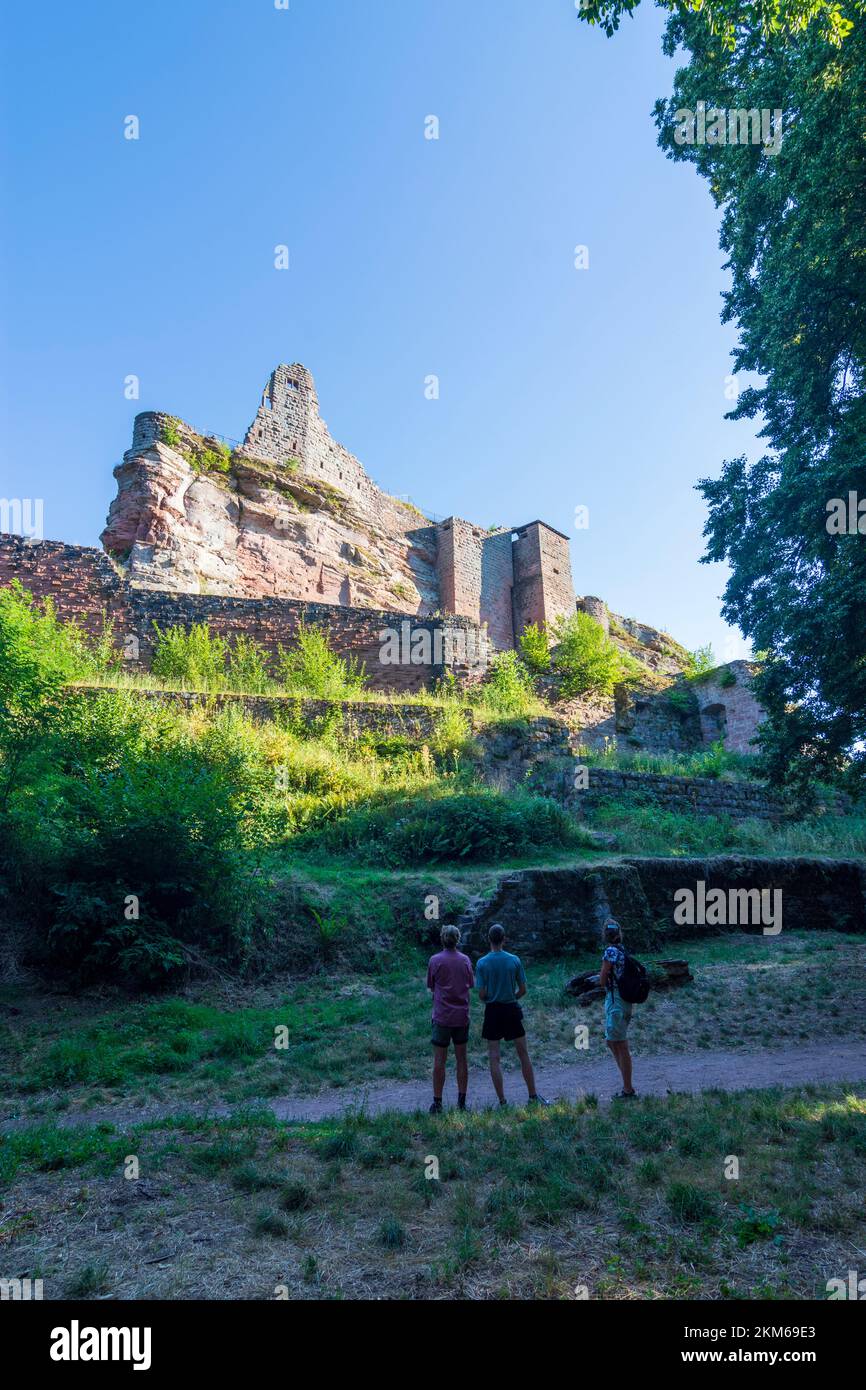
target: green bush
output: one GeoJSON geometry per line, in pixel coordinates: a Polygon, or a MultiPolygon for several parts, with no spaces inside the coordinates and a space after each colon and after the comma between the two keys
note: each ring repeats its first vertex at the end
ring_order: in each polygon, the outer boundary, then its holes
{"type": "Polygon", "coordinates": [[[34,761],[45,755],[47,741],[56,718],[60,695],[67,682],[85,676],[93,668],[93,659],[84,636],[75,625],[58,623],[51,601],[38,602],[16,581],[0,591],[0,811],[6,810],[14,788],[32,773],[34,761]]]}
{"type": "Polygon", "coordinates": [[[699,680],[715,669],[717,665],[712,646],[708,644],[689,653],[689,661],[684,673],[690,680],[699,680]]]}
{"type": "Polygon", "coordinates": [[[280,646],[278,660],[279,676],[287,691],[318,698],[341,700],[353,699],[362,693],[366,680],[363,666],[356,658],[342,659],[333,650],[328,632],[321,628],[301,623],[294,646],[287,648],[280,646]]]}
{"type": "Polygon", "coordinates": [[[519,639],[520,654],[528,669],[535,673],[543,673],[549,670],[551,662],[549,630],[546,624],[539,625],[534,623],[526,626],[519,639]]]}
{"type": "Polygon", "coordinates": [[[371,807],[356,809],[320,833],[300,838],[298,847],[323,850],[326,854],[350,856],[358,862],[404,868],[420,863],[456,862],[491,862],[543,848],[576,846],[587,842],[586,832],[553,800],[521,794],[504,795],[481,789],[401,798],[371,807]]]}
{"type": "Polygon", "coordinates": [[[553,628],[553,636],[556,644],[553,651],[553,666],[560,679],[562,693],[567,696],[595,693],[609,695],[624,673],[624,667],[618,648],[607,636],[599,623],[586,613],[577,612],[567,617],[558,619],[553,628]]]}
{"type": "Polygon", "coordinates": [[[485,709],[499,716],[520,716],[529,714],[539,704],[535,695],[532,675],[514,651],[499,652],[492,660],[486,680],[478,690],[476,698],[485,709]]]}
{"type": "Polygon", "coordinates": [[[176,625],[163,632],[154,622],[157,639],[151,666],[153,675],[163,681],[180,684],[188,688],[205,691],[220,691],[225,689],[228,651],[226,641],[211,633],[206,623],[195,623],[188,629],[176,625]]]}
{"type": "Polygon", "coordinates": [[[273,684],[269,672],[269,657],[265,648],[253,639],[242,634],[235,639],[229,657],[228,685],[233,690],[254,694],[262,694],[269,690],[273,684]]]}
{"type": "Polygon", "coordinates": [[[176,417],[169,417],[166,424],[162,428],[160,432],[161,441],[170,447],[175,448],[180,444],[180,429],[181,421],[176,417]]]}

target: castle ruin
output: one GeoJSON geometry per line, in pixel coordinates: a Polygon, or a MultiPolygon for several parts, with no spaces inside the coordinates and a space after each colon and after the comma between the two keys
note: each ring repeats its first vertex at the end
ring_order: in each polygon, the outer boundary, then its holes
{"type": "MultiPolygon", "coordinates": [[[[114,470],[117,488],[101,538],[103,550],[0,536],[0,584],[16,576],[36,597],[51,597],[61,617],[74,619],[95,633],[110,619],[130,661],[146,670],[154,648],[156,628],[205,622],[229,642],[243,632],[274,654],[307,622],[327,626],[336,652],[363,661],[371,687],[398,693],[427,689],[449,669],[460,681],[483,677],[491,652],[514,650],[527,624],[549,624],[580,609],[588,613],[661,684],[680,675],[687,655],[666,633],[610,612],[601,598],[575,595],[567,535],[538,519],[513,527],[485,529],[455,516],[439,521],[379,488],[356,457],[333,439],[321,415],[314,380],[305,366],[279,365],[271,374],[243,442],[201,432],[165,412],[147,411],[135,417],[132,444],[114,470]],[[402,657],[396,662],[382,656],[385,633],[399,633],[402,657]]],[[[637,746],[673,748],[704,746],[718,739],[745,752],[762,713],[750,691],[748,665],[739,661],[688,720],[674,714],[656,687],[635,691],[620,687],[613,698],[581,702],[577,715],[590,743],[623,736],[637,746]]]]}

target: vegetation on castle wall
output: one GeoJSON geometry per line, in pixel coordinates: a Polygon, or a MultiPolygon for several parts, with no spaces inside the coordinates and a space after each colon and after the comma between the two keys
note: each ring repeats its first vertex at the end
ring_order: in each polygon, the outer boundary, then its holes
{"type": "Polygon", "coordinates": [[[532,623],[526,626],[519,638],[519,648],[522,659],[529,670],[535,674],[545,673],[550,670],[551,661],[549,629],[545,623],[540,624],[532,623]]]}
{"type": "Polygon", "coordinates": [[[586,613],[578,612],[561,619],[553,627],[553,639],[556,644],[553,654],[553,669],[560,679],[562,693],[567,697],[591,693],[611,694],[615,684],[623,678],[625,665],[623,656],[598,622],[586,613]]]}

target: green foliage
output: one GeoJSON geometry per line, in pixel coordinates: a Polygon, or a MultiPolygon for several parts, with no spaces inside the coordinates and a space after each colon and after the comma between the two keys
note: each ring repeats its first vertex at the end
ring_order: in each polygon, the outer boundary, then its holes
{"type": "Polygon", "coordinates": [[[538,624],[532,623],[525,627],[519,639],[520,654],[527,667],[534,673],[542,673],[549,670],[551,662],[549,629],[546,624],[538,624]]]}
{"type": "Polygon", "coordinates": [[[762,6],[757,15],[774,20],[767,27],[744,17],[729,48],[718,43],[700,14],[674,13],[663,43],[668,56],[686,50],[689,61],[677,69],[672,97],[655,106],[660,143],[671,159],[690,161],[706,179],[721,214],[720,239],[731,277],[722,319],[739,325],[733,370],[753,374],[759,383],[742,391],[729,418],[758,420],[767,451],[752,464],[743,456],[725,461],[719,475],[698,484],[708,505],[706,562],[730,564],[722,614],[770,656],[754,680],[755,692],[769,714],[759,741],[768,777],[806,793],[816,778],[851,779],[859,788],[866,779],[866,635],[862,617],[866,578],[866,551],[861,536],[827,528],[831,501],[866,494],[866,261],[862,245],[866,217],[866,31],[861,0],[848,5],[762,6]],[[784,109],[783,139],[771,156],[751,145],[677,145],[675,115],[709,94],[718,109],[784,109]],[[835,22],[843,12],[857,21],[842,45],[825,42],[842,34],[835,22]],[[803,23],[793,39],[784,16],[803,23]]]}
{"type": "Polygon", "coordinates": [[[496,654],[490,662],[487,678],[479,688],[476,697],[485,709],[499,716],[524,716],[530,713],[538,703],[535,696],[532,676],[515,651],[505,651],[496,654]]]}
{"type": "Polygon", "coordinates": [[[560,678],[562,693],[567,696],[593,693],[610,694],[623,672],[623,664],[618,648],[607,636],[599,623],[586,613],[578,612],[560,619],[554,624],[553,634],[556,644],[553,654],[554,670],[560,678]]]}
{"type": "Polygon", "coordinates": [[[671,776],[725,778],[729,780],[758,779],[757,757],[733,752],[724,747],[724,742],[720,739],[708,747],[685,754],[667,753],[652,753],[637,749],[625,751],[613,745],[603,752],[583,749],[580,754],[581,759],[589,764],[599,763],[604,766],[639,772],[654,773],[671,776]]]}
{"type": "Polygon", "coordinates": [[[279,647],[278,664],[280,678],[288,691],[317,698],[341,700],[351,700],[361,693],[366,683],[366,676],[363,665],[354,657],[347,659],[339,657],[332,648],[329,633],[320,627],[308,625],[302,622],[292,648],[279,647]]]}
{"type": "Polygon", "coordinates": [[[180,684],[186,688],[205,691],[220,691],[226,688],[227,643],[217,635],[211,633],[207,623],[195,623],[188,629],[176,625],[163,632],[154,622],[157,638],[151,666],[153,674],[159,679],[180,684]]]}
{"type": "Polygon", "coordinates": [[[56,710],[58,698],[65,684],[86,674],[94,664],[85,640],[77,627],[58,623],[51,600],[38,603],[16,580],[9,587],[0,589],[0,760],[0,807],[5,807],[17,780],[25,774],[28,761],[37,755],[43,746],[56,710]]]}
{"type": "Polygon", "coordinates": [[[242,634],[234,639],[229,658],[229,676],[228,683],[230,688],[254,694],[265,694],[273,685],[269,672],[269,656],[265,648],[253,639],[242,634]]]}
{"type": "Polygon", "coordinates": [[[181,421],[176,417],[169,417],[166,424],[162,428],[160,432],[160,437],[163,443],[173,448],[177,448],[181,441],[180,431],[181,421]]]}
{"type": "Polygon", "coordinates": [[[697,708],[694,695],[689,689],[680,685],[673,685],[668,689],[666,697],[668,703],[678,715],[685,718],[696,712],[697,708]]]}
{"type": "Polygon", "coordinates": [[[407,868],[419,863],[462,862],[496,862],[508,856],[524,855],[534,849],[583,845],[588,838],[573,819],[553,800],[521,794],[504,795],[478,789],[398,799],[352,812],[310,842],[310,848],[319,847],[328,854],[349,855],[357,862],[407,868]]]}
{"type": "Polygon", "coordinates": [[[12,888],[29,883],[29,904],[36,933],[35,950],[51,968],[83,976],[118,974],[135,983],[159,984],[183,968],[194,950],[234,959],[244,943],[241,851],[244,838],[243,801],[237,781],[167,720],[144,708],[124,707],[120,697],[107,695],[68,701],[53,725],[48,755],[9,800],[0,875],[12,888]]]}
{"type": "Polygon", "coordinates": [[[716,661],[711,643],[689,653],[689,662],[684,674],[691,680],[699,680],[716,668],[716,661]]]}
{"type": "MultiPolygon", "coordinates": [[[[816,41],[838,49],[851,33],[857,20],[865,11],[861,0],[776,0],[658,0],[659,5],[673,13],[674,18],[697,16],[709,39],[720,38],[723,51],[732,51],[743,33],[755,39],[779,36],[789,38],[806,33],[816,41]]],[[[581,0],[578,17],[591,26],[599,26],[609,37],[618,30],[623,17],[632,15],[641,0],[581,0]]]]}

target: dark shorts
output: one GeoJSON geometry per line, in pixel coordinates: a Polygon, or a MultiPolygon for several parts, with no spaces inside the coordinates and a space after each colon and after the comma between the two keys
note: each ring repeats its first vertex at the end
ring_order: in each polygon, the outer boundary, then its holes
{"type": "Polygon", "coordinates": [[[482,1032],[482,1037],[487,1040],[501,1040],[512,1041],[526,1036],[522,1021],[522,1010],[517,1003],[502,1003],[492,1002],[486,1004],[482,1032]]]}
{"type": "Polygon", "coordinates": [[[450,1042],[457,1044],[467,1044],[469,1035],[469,1026],[452,1027],[434,1022],[432,1026],[432,1036],[431,1040],[434,1047],[448,1047],[450,1042]]]}

